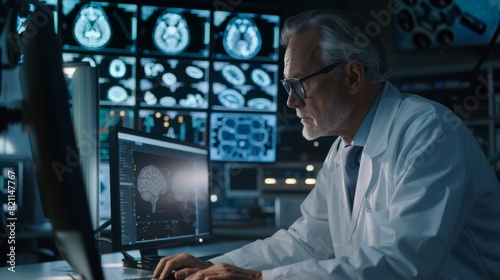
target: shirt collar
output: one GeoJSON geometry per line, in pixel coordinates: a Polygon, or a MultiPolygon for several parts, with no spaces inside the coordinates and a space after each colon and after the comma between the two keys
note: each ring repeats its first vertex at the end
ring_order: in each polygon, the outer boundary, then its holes
{"type": "Polygon", "coordinates": [[[370,107],[370,108],[368,112],[364,118],[361,124],[356,132],[354,136],[351,144],[357,146],[365,146],[376,112],[380,98],[380,93],[385,86],[385,82],[381,87],[378,93],[376,98],[370,107]]]}

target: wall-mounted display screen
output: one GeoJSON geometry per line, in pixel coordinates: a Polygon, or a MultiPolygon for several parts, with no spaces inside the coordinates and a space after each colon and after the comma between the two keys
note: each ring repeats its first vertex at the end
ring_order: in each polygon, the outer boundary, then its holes
{"type": "Polygon", "coordinates": [[[141,106],[163,107],[172,108],[190,108],[203,109],[208,108],[209,74],[209,61],[203,61],[186,59],[180,60],[176,59],[156,58],[140,58],[140,79],[139,86],[142,96],[141,106]]]}
{"type": "Polygon", "coordinates": [[[63,62],[88,62],[91,66],[98,67],[99,71],[99,99],[101,105],[111,105],[134,106],[136,103],[136,57],[130,56],[100,55],[91,55],[71,53],[63,53],[63,62]]]}
{"type": "Polygon", "coordinates": [[[498,25],[498,19],[500,15],[500,4],[495,4],[494,1],[470,1],[466,0],[444,1],[423,0],[421,1],[400,1],[401,10],[397,16],[395,36],[396,50],[403,51],[420,50],[440,48],[488,45],[498,25]]]}
{"type": "Polygon", "coordinates": [[[254,59],[269,61],[277,61],[279,56],[279,33],[280,17],[277,15],[267,15],[251,13],[234,13],[223,11],[214,11],[213,15],[214,41],[214,54],[215,58],[220,59],[255,60],[254,59]]]}
{"type": "Polygon", "coordinates": [[[233,110],[273,112],[277,110],[277,94],[278,64],[272,64],[245,63],[235,62],[217,62],[213,62],[212,87],[212,108],[218,110],[233,110]]]}
{"type": "Polygon", "coordinates": [[[113,126],[117,126],[130,128],[134,128],[134,111],[132,110],[120,108],[101,108],[99,111],[99,119],[100,155],[100,160],[105,160],[109,159],[109,128],[113,126]]]}
{"type": "Polygon", "coordinates": [[[138,115],[138,129],[151,133],[196,144],[203,145],[207,145],[207,112],[179,111],[170,111],[139,110],[138,115]]]}
{"type": "Polygon", "coordinates": [[[233,161],[256,162],[274,162],[276,159],[276,141],[277,119],[276,115],[272,114],[247,114],[225,113],[212,113],[210,117],[210,150],[211,160],[218,161],[233,161]]]}
{"type": "Polygon", "coordinates": [[[79,50],[92,51],[115,52],[124,52],[128,53],[136,51],[137,23],[137,5],[102,2],[92,2],[76,0],[63,0],[61,4],[60,29],[63,50],[79,50]]]}
{"type": "Polygon", "coordinates": [[[175,8],[170,8],[154,6],[141,6],[141,15],[139,23],[139,34],[138,47],[143,54],[167,55],[178,55],[194,57],[208,57],[209,53],[210,33],[210,10],[175,8]]]}

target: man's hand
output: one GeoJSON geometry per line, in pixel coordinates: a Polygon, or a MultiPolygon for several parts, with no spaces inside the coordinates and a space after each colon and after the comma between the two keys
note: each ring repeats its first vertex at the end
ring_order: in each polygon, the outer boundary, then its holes
{"type": "Polygon", "coordinates": [[[200,260],[189,254],[185,253],[180,253],[175,255],[162,258],[155,269],[153,275],[154,278],[165,279],[169,274],[172,270],[176,269],[176,279],[183,279],[190,275],[191,275],[200,270],[205,269],[213,265],[211,263],[200,260]]]}
{"type": "Polygon", "coordinates": [[[203,270],[199,270],[195,273],[188,277],[182,274],[183,270],[176,272],[176,279],[185,279],[183,278],[177,278],[177,273],[179,273],[181,277],[187,277],[186,280],[201,280],[206,279],[215,280],[219,279],[220,280],[262,280],[262,276],[261,272],[249,270],[241,268],[227,264],[217,264],[203,270]]]}

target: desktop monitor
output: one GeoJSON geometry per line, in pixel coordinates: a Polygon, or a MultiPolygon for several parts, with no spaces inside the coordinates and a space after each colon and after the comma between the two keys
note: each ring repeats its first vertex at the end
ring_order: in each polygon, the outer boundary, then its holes
{"type": "Polygon", "coordinates": [[[117,127],[113,127],[110,134],[110,166],[112,234],[114,251],[124,251],[134,249],[139,249],[143,259],[158,259],[157,249],[162,246],[199,243],[204,238],[211,237],[211,215],[209,197],[210,175],[209,168],[209,153],[207,147],[187,143],[141,131],[117,127]]]}
{"type": "Polygon", "coordinates": [[[27,22],[30,29],[38,32],[27,34],[26,43],[22,45],[25,59],[21,67],[20,79],[22,92],[25,99],[23,110],[23,120],[28,128],[32,153],[41,197],[44,211],[50,220],[52,225],[55,241],[62,255],[74,269],[78,273],[85,279],[104,279],[103,273],[100,262],[100,257],[96,248],[84,181],[79,158],[79,153],[70,113],[68,91],[62,69],[61,50],[54,32],[54,24],[52,18],[43,7],[38,6],[32,19],[46,18],[47,22],[43,24],[36,20],[27,22]]]}
{"type": "Polygon", "coordinates": [[[227,197],[236,198],[236,197],[245,198],[255,198],[259,197],[260,193],[260,189],[259,184],[261,180],[261,174],[262,172],[260,164],[251,164],[235,162],[231,162],[224,165],[224,172],[225,178],[224,182],[225,186],[225,193],[227,197]]]}

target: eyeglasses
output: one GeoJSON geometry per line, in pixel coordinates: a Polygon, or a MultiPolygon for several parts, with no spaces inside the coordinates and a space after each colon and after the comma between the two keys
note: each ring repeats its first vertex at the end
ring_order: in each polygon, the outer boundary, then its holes
{"type": "Polygon", "coordinates": [[[283,79],[279,81],[283,84],[283,85],[289,96],[292,89],[295,94],[300,98],[303,99],[307,98],[306,97],[306,91],[304,87],[302,82],[317,75],[323,74],[327,73],[331,71],[342,64],[344,64],[344,62],[340,63],[338,63],[327,66],[323,68],[317,72],[300,79],[295,78],[289,79],[283,79]]]}

